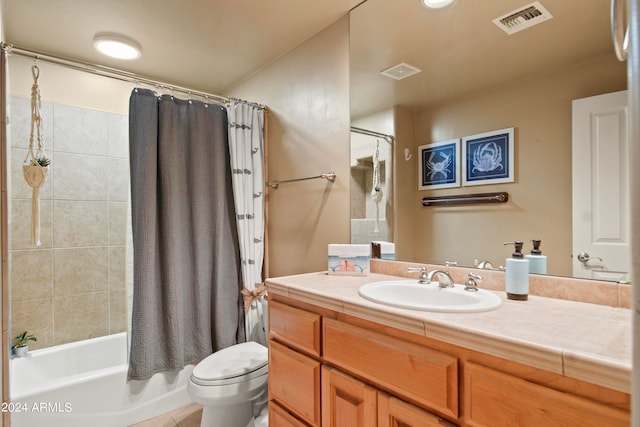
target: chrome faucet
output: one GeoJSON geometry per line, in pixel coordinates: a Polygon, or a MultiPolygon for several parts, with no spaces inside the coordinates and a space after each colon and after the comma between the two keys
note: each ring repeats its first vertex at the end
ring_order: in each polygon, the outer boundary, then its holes
{"type": "Polygon", "coordinates": [[[476,259],[474,263],[476,268],[483,269],[492,269],[494,268],[491,262],[489,261],[479,261],[476,259]]]}
{"type": "Polygon", "coordinates": [[[454,281],[450,275],[447,271],[439,270],[433,270],[428,273],[426,278],[427,282],[425,283],[431,283],[433,280],[433,278],[436,274],[438,277],[439,288],[449,288],[454,287],[454,281]]]}

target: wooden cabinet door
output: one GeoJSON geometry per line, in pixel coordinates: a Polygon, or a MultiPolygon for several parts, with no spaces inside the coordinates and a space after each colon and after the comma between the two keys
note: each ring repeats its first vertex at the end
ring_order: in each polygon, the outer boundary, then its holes
{"type": "Polygon", "coordinates": [[[274,400],[313,426],[320,426],[320,362],[298,353],[281,344],[270,340],[269,363],[269,378],[268,383],[270,400],[274,400]]]}
{"type": "Polygon", "coordinates": [[[364,383],[323,365],[322,370],[322,427],[371,427],[377,425],[377,390],[364,383]]]}
{"type": "Polygon", "coordinates": [[[465,425],[476,427],[499,427],[504,426],[533,427],[564,427],[568,426],[591,427],[619,427],[631,425],[629,412],[584,398],[545,387],[468,361],[464,368],[464,410],[465,425]]]}
{"type": "Polygon", "coordinates": [[[378,427],[433,427],[454,426],[454,425],[424,410],[381,392],[378,392],[378,427]]]}

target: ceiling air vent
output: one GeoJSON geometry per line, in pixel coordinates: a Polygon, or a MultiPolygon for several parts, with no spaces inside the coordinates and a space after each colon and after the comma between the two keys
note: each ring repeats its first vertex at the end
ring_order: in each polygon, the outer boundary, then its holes
{"type": "Polygon", "coordinates": [[[508,34],[510,35],[528,28],[552,18],[552,15],[537,1],[534,2],[519,9],[508,13],[502,16],[497,18],[492,21],[494,23],[508,34]]]}
{"type": "Polygon", "coordinates": [[[396,80],[401,80],[410,76],[418,73],[422,71],[422,70],[415,67],[411,65],[404,63],[399,64],[384,70],[380,72],[381,74],[396,80]]]}

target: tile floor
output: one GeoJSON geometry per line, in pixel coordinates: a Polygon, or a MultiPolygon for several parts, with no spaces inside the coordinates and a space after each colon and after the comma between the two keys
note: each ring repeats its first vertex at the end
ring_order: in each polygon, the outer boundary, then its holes
{"type": "Polygon", "coordinates": [[[132,425],[129,427],[199,427],[200,425],[202,413],[202,406],[197,404],[190,405],[156,417],[132,425]]]}

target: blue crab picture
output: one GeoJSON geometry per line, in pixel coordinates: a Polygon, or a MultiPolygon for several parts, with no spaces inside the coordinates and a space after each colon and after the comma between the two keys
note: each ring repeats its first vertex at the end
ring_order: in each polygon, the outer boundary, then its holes
{"type": "Polygon", "coordinates": [[[513,128],[502,129],[502,130],[484,133],[463,138],[463,151],[465,166],[463,177],[463,185],[474,185],[489,184],[505,182],[513,182],[514,178],[513,128]]]}
{"type": "Polygon", "coordinates": [[[459,140],[450,140],[436,143],[427,144],[419,147],[420,166],[419,189],[445,188],[459,186],[459,140]]]}

